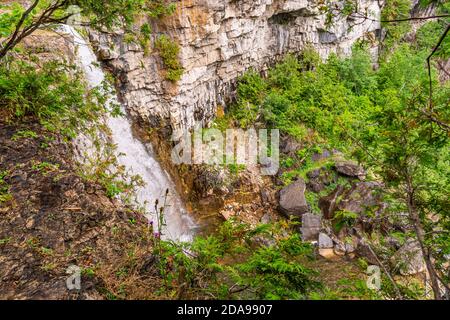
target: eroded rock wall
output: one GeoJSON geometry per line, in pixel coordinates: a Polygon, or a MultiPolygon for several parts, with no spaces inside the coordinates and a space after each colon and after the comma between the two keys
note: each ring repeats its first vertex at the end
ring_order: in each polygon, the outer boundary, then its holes
{"type": "MultiPolygon", "coordinates": [[[[162,61],[156,51],[146,55],[137,44],[126,44],[121,34],[97,35],[90,37],[101,57],[106,60],[121,80],[123,99],[131,113],[154,126],[162,122],[169,123],[173,131],[192,127],[197,120],[206,124],[215,117],[218,105],[225,106],[233,97],[236,79],[251,67],[262,71],[289,52],[298,52],[308,45],[312,45],[325,59],[331,51],[347,55],[351,50],[351,46],[357,39],[365,37],[373,38],[374,32],[380,28],[379,23],[369,20],[358,23],[345,19],[337,20],[331,29],[327,29],[325,22],[325,15],[320,13],[317,0],[183,0],[177,2],[177,10],[174,15],[161,21],[151,21],[155,39],[161,33],[169,34],[180,46],[180,60],[185,71],[180,81],[175,84],[165,80],[162,61]]],[[[379,15],[379,2],[375,0],[361,0],[361,8],[375,18],[379,15]]]]}

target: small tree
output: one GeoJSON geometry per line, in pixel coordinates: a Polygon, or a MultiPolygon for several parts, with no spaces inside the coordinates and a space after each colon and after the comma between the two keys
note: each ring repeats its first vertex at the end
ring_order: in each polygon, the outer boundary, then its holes
{"type": "Polygon", "coordinates": [[[129,32],[136,16],[140,14],[145,14],[152,17],[160,17],[173,12],[175,8],[174,4],[169,4],[167,0],[115,0],[115,1],[103,0],[34,0],[29,7],[25,7],[17,1],[9,4],[4,4],[0,5],[0,43],[0,61],[14,48],[24,39],[40,28],[46,27],[63,23],[74,14],[67,11],[70,6],[78,6],[80,12],[87,18],[86,24],[95,28],[100,28],[105,27],[109,29],[115,27],[121,27],[129,32]]]}
{"type": "MultiPolygon", "coordinates": [[[[449,198],[449,149],[448,132],[422,112],[428,102],[427,79],[427,71],[420,67],[423,63],[423,58],[404,49],[396,52],[378,72],[379,91],[376,97],[377,107],[372,109],[365,124],[371,123],[371,130],[358,130],[359,144],[364,151],[361,155],[364,161],[370,164],[383,179],[389,192],[402,203],[417,237],[426,265],[435,299],[442,299],[441,286],[448,288],[448,269],[443,268],[444,254],[450,252],[450,240],[448,232],[450,205],[449,198]]],[[[434,85],[439,88],[433,96],[434,116],[448,123],[449,117],[448,98],[450,90],[448,86],[439,86],[435,80],[434,85]]]]}

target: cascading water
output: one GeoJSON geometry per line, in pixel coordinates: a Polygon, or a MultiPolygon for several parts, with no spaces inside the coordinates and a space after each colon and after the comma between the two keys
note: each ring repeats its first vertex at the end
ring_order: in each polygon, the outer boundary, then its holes
{"type": "MultiPolygon", "coordinates": [[[[124,166],[130,175],[139,175],[146,184],[142,187],[137,188],[136,201],[149,212],[154,212],[154,204],[157,198],[160,205],[166,203],[164,214],[166,225],[163,229],[163,237],[176,241],[186,242],[191,240],[196,226],[184,206],[182,201],[175,188],[174,184],[155,158],[151,145],[145,145],[133,136],[131,122],[125,115],[125,109],[114,96],[107,104],[112,105],[120,105],[123,116],[112,117],[108,114],[106,122],[111,132],[111,138],[116,147],[116,152],[119,164],[124,166]],[[169,193],[166,200],[166,189],[169,193]]],[[[96,57],[86,40],[73,28],[69,26],[63,26],[64,32],[72,36],[75,44],[77,57],[90,87],[94,88],[102,84],[106,76],[100,67],[96,57]]],[[[148,214],[148,218],[157,223],[154,213],[148,214]]]]}

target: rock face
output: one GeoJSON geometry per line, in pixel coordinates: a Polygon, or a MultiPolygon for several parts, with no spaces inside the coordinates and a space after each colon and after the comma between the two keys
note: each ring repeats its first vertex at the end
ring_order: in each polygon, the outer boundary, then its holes
{"type": "MultiPolygon", "coordinates": [[[[328,30],[325,24],[325,15],[319,13],[317,0],[186,0],[177,2],[177,11],[173,16],[157,22],[150,20],[155,40],[157,35],[164,33],[170,35],[179,45],[181,49],[179,58],[184,70],[181,80],[176,84],[165,81],[162,76],[162,61],[156,51],[146,55],[138,45],[124,41],[124,34],[113,34],[91,35],[91,41],[99,49],[113,71],[120,77],[123,100],[132,114],[151,124],[157,124],[162,120],[167,121],[175,132],[183,128],[191,128],[197,120],[206,123],[215,117],[218,106],[225,106],[233,97],[236,79],[251,67],[262,71],[289,52],[297,53],[308,45],[314,47],[322,57],[326,57],[332,52],[348,54],[354,41],[380,29],[379,24],[368,20],[360,25],[349,19],[340,19],[328,30]],[[105,51],[104,46],[113,48],[114,52],[105,51]]],[[[369,12],[376,18],[380,11],[377,0],[360,0],[360,10],[369,12]]]]}
{"type": "Polygon", "coordinates": [[[309,212],[309,207],[306,200],[305,195],[306,185],[303,179],[299,179],[293,183],[288,186],[284,188],[280,191],[280,199],[279,208],[282,213],[289,217],[298,217],[305,213],[309,212]]]}
{"type": "Polygon", "coordinates": [[[336,171],[339,173],[345,176],[349,177],[358,178],[362,180],[365,179],[366,174],[365,170],[361,166],[356,163],[352,161],[346,160],[339,160],[335,162],[336,171]]]}

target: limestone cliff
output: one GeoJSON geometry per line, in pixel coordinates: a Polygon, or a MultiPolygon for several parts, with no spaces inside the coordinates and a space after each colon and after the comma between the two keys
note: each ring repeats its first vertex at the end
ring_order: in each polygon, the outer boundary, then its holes
{"type": "MultiPolygon", "coordinates": [[[[153,38],[162,33],[170,35],[180,46],[180,60],[184,69],[184,73],[180,81],[175,84],[164,80],[162,73],[162,62],[156,51],[146,55],[139,45],[126,43],[123,34],[118,33],[114,34],[91,35],[91,39],[103,60],[107,60],[115,73],[119,75],[124,102],[132,114],[154,126],[164,120],[164,124],[170,124],[172,131],[192,127],[195,121],[206,123],[213,119],[219,105],[225,106],[233,97],[236,79],[251,67],[262,71],[289,52],[297,53],[310,44],[324,57],[333,52],[348,54],[352,45],[357,39],[367,37],[373,39],[374,32],[381,28],[379,23],[369,20],[358,22],[348,19],[338,19],[329,30],[325,23],[326,17],[318,10],[318,0],[182,0],[177,2],[177,10],[175,14],[158,22],[149,19],[153,29],[153,38]]],[[[377,17],[380,11],[379,2],[375,0],[361,0],[361,10],[367,9],[371,16],[377,17]]]]}

